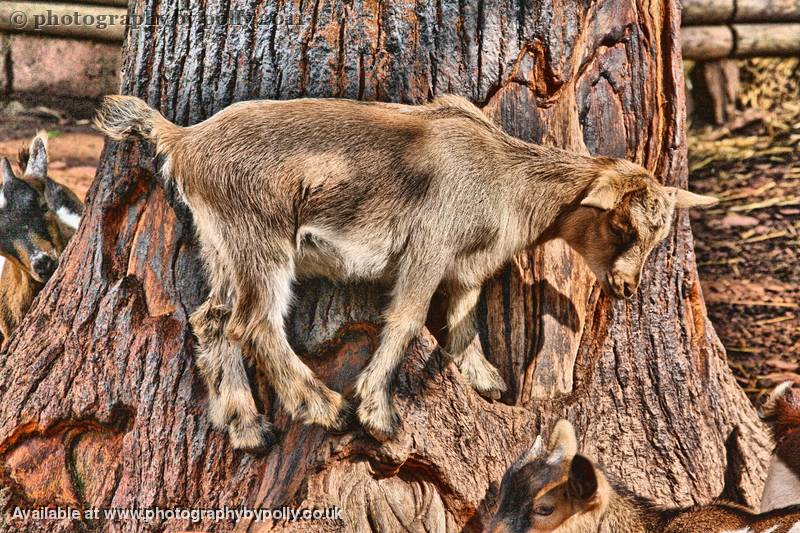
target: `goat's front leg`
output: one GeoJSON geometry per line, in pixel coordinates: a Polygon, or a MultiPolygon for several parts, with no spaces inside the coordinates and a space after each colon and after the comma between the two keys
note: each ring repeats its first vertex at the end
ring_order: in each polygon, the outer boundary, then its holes
{"type": "Polygon", "coordinates": [[[211,297],[194,312],[190,319],[194,332],[199,341],[197,365],[206,383],[209,396],[209,417],[213,425],[218,429],[228,428],[231,443],[234,448],[255,452],[265,451],[276,442],[276,435],[272,425],[265,416],[258,413],[246,373],[241,348],[226,338],[224,334],[231,310],[211,297]]]}
{"type": "Polygon", "coordinates": [[[474,288],[468,288],[455,285],[448,287],[448,306],[447,315],[448,333],[447,350],[451,355],[462,374],[478,393],[487,398],[498,399],[506,389],[506,384],[498,371],[485,357],[482,351],[476,323],[475,311],[481,292],[480,287],[474,288]]]}
{"type": "Polygon", "coordinates": [[[372,436],[381,441],[390,439],[394,434],[399,418],[391,399],[391,395],[396,375],[408,345],[422,331],[430,302],[440,280],[438,268],[413,267],[401,268],[393,293],[392,300],[385,315],[385,323],[382,331],[380,344],[369,363],[360,374],[355,387],[355,395],[358,402],[357,415],[361,424],[372,436]]]}
{"type": "Polygon", "coordinates": [[[284,328],[284,317],[287,313],[291,299],[292,272],[287,261],[286,265],[274,265],[273,269],[263,272],[258,281],[250,280],[238,273],[236,303],[225,335],[238,341],[266,372],[277,395],[284,407],[293,418],[337,431],[342,430],[346,424],[346,403],[339,393],[330,389],[315,376],[313,372],[296,354],[288,342],[284,328]]]}

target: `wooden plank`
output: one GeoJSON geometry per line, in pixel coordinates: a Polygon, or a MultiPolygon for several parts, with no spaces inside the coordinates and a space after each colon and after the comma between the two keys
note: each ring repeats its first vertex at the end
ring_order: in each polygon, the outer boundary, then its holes
{"type": "Polygon", "coordinates": [[[711,60],[734,57],[783,56],[800,55],[800,23],[776,24],[742,24],[711,26],[690,26],[682,29],[682,50],[684,59],[711,60]]]}
{"type": "Polygon", "coordinates": [[[734,0],[682,0],[682,25],[720,24],[730,21],[734,13],[734,0]]]}
{"type": "Polygon", "coordinates": [[[683,0],[682,22],[683,26],[730,23],[743,23],[750,22],[755,23],[778,22],[800,22],[800,0],[683,0]]]}
{"type": "Polygon", "coordinates": [[[120,42],[124,40],[126,30],[124,18],[127,14],[127,8],[94,5],[62,4],[42,2],[16,2],[2,1],[0,5],[0,30],[16,32],[33,32],[43,34],[104,41],[120,42]]]}
{"type": "Polygon", "coordinates": [[[736,13],[735,22],[800,22],[800,0],[737,0],[736,13]]]}
{"type": "Polygon", "coordinates": [[[737,42],[736,57],[770,56],[785,56],[800,55],[800,23],[793,24],[737,24],[732,27],[736,33],[737,42]]]}
{"type": "Polygon", "coordinates": [[[734,34],[729,26],[719,25],[721,26],[703,26],[687,27],[682,29],[682,50],[684,59],[696,59],[709,60],[729,57],[733,49],[734,43],[734,34]]]}

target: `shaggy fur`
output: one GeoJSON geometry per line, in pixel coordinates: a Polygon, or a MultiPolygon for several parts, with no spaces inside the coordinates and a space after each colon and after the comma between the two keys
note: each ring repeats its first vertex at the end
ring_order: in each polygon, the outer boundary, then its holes
{"type": "MultiPolygon", "coordinates": [[[[191,319],[201,344],[199,361],[209,387],[211,413],[219,426],[237,419],[251,437],[270,429],[253,418],[250,395],[242,371],[240,352],[251,354],[267,372],[283,405],[294,417],[329,428],[341,428],[344,399],[321,383],[293,352],[284,334],[284,319],[291,302],[291,287],[294,279],[319,275],[335,280],[368,280],[387,284],[392,290],[379,347],[356,383],[357,416],[364,427],[380,440],[391,437],[399,421],[391,400],[391,386],[407,345],[421,331],[432,295],[441,285],[449,295],[449,350],[464,375],[480,393],[494,398],[506,389],[502,378],[481,352],[473,314],[482,283],[521,249],[561,236],[583,255],[608,293],[619,298],[635,293],[645,257],[669,231],[675,206],[710,204],[715,200],[660,185],[646,169],[621,159],[595,158],[522,142],[504,133],[465,99],[449,96],[421,106],[334,100],[251,101],[235,104],[199,124],[186,128],[174,125],[136,97],[117,96],[106,99],[95,123],[114,140],[137,135],[153,142],[164,163],[161,173],[175,184],[193,215],[212,289],[208,301],[191,319]],[[236,392],[223,394],[224,383],[231,383],[236,392]]],[[[229,425],[228,430],[237,446],[255,449],[265,443],[241,435],[229,425]]]]}
{"type": "Polygon", "coordinates": [[[576,439],[573,427],[569,422],[562,420],[556,424],[548,450],[544,450],[538,437],[533,447],[508,468],[501,484],[498,509],[487,531],[491,533],[716,533],[737,531],[743,533],[788,533],[794,527],[800,528],[800,507],[792,507],[761,514],[756,514],[741,506],[723,502],[676,509],[663,508],[635,495],[616,482],[612,481],[587,457],[576,453],[576,439]]]}

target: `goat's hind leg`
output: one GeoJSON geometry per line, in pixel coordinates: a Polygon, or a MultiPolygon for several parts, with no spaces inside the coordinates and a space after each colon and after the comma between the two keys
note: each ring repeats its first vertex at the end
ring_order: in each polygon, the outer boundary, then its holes
{"type": "Polygon", "coordinates": [[[267,451],[276,441],[276,434],[272,425],[265,416],[259,413],[254,401],[244,365],[243,356],[240,346],[226,338],[224,334],[230,314],[229,308],[209,297],[192,315],[190,320],[199,342],[197,358],[197,365],[206,382],[209,396],[209,419],[218,430],[227,427],[233,448],[256,452],[267,451]]]}
{"type": "Polygon", "coordinates": [[[242,272],[238,273],[236,302],[226,334],[230,338],[241,342],[248,352],[267,373],[278,398],[293,418],[322,426],[330,430],[341,431],[347,426],[346,402],[339,393],[330,389],[315,376],[313,372],[297,355],[289,344],[284,328],[284,318],[290,305],[293,276],[291,261],[286,253],[287,259],[283,264],[272,263],[272,268],[262,272],[258,280],[250,279],[242,272]]]}
{"type": "Polygon", "coordinates": [[[487,398],[498,399],[506,389],[506,384],[498,371],[485,357],[482,351],[476,325],[475,309],[481,292],[480,288],[467,288],[454,284],[447,287],[449,300],[447,313],[448,333],[447,350],[451,355],[462,374],[478,393],[487,398]]]}

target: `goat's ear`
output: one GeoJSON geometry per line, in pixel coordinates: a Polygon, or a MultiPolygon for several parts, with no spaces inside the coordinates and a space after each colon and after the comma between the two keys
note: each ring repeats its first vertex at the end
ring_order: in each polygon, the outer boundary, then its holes
{"type": "Polygon", "coordinates": [[[544,444],[540,434],[536,438],[528,453],[530,456],[537,457],[541,455],[544,451],[544,444]]]}
{"type": "Polygon", "coordinates": [[[2,183],[4,187],[10,184],[16,177],[14,173],[10,163],[7,158],[3,157],[0,163],[0,172],[2,172],[2,183]]]}
{"type": "Polygon", "coordinates": [[[614,173],[611,171],[606,171],[598,174],[593,183],[589,186],[587,194],[581,201],[581,206],[591,207],[606,211],[613,209],[616,205],[620,197],[619,190],[614,186],[613,179],[614,173]]]}
{"type": "Polygon", "coordinates": [[[772,421],[777,417],[779,409],[778,410],[779,403],[789,392],[793,385],[793,381],[785,381],[777,386],[767,394],[759,398],[758,415],[764,421],[772,421]]]}
{"type": "Polygon", "coordinates": [[[671,187],[667,187],[667,189],[675,191],[676,199],[676,207],[681,208],[702,207],[714,205],[720,201],[716,198],[711,196],[701,195],[683,189],[671,187]]]}
{"type": "Polygon", "coordinates": [[[577,452],[577,445],[575,433],[573,426],[569,421],[562,419],[557,422],[550,437],[548,462],[555,464],[565,462],[571,459],[577,452]]]}
{"type": "Polygon", "coordinates": [[[597,493],[599,484],[596,470],[592,462],[587,458],[581,455],[575,455],[572,459],[570,466],[568,481],[568,489],[570,496],[576,500],[583,501],[589,500],[597,493]]]}
{"type": "Polygon", "coordinates": [[[25,175],[35,178],[42,179],[47,177],[48,164],[47,143],[47,131],[39,131],[30,144],[29,151],[25,175]]]}
{"type": "Polygon", "coordinates": [[[524,455],[526,461],[532,461],[542,456],[545,452],[544,445],[541,435],[537,435],[537,436],[532,445],[524,455]]]}

